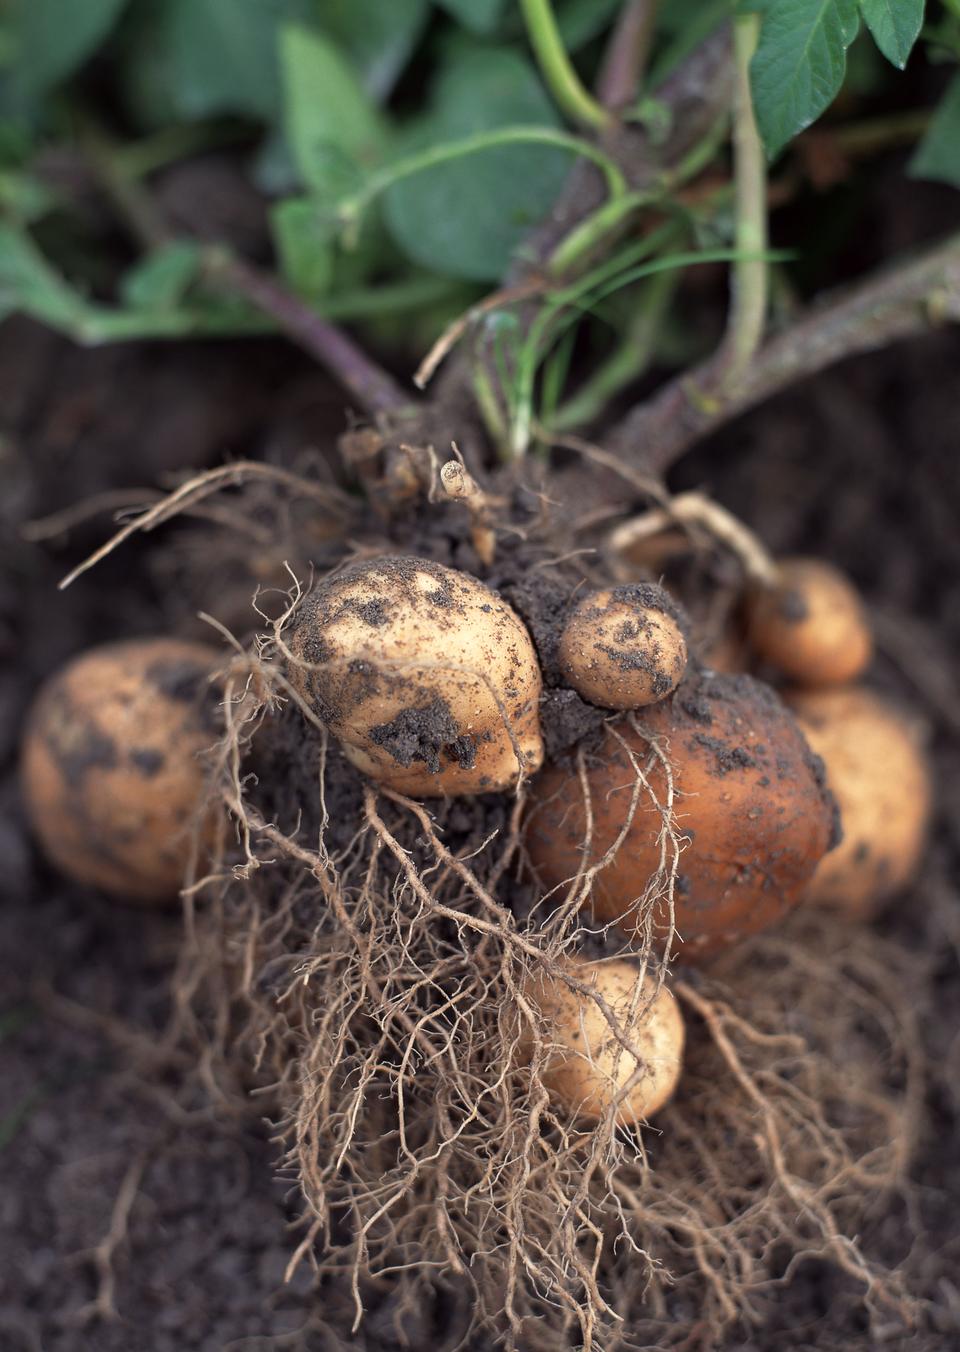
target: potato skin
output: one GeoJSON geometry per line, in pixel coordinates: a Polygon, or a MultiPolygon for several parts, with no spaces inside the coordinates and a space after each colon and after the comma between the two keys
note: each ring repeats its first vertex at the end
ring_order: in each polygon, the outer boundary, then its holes
{"type": "Polygon", "coordinates": [[[472,576],[420,558],[382,557],[326,578],[301,606],[289,644],[293,658],[290,679],[342,743],[347,757],[372,779],[413,796],[465,795],[513,788],[521,776],[539,769],[544,754],[538,713],[542,682],[537,656],[525,626],[508,605],[472,576]]]}
{"type": "Polygon", "coordinates": [[[585,700],[601,707],[618,710],[635,709],[654,703],[669,694],[682,679],[687,663],[687,646],[683,623],[676,608],[662,587],[641,583],[593,592],[579,600],[562,630],[557,657],[565,679],[585,700]]]}
{"type": "MultiPolygon", "coordinates": [[[[681,960],[697,962],[776,922],[799,901],[820,859],[835,841],[836,810],[824,783],[823,767],[810,751],[794,718],[770,688],[750,677],[704,674],[686,681],[673,696],[635,718],[641,732],[658,740],[673,767],[677,827],[689,840],[681,852],[674,901],[681,960]]],[[[587,833],[585,803],[577,775],[570,765],[553,765],[535,780],[526,831],[527,853],[539,882],[550,890],[573,878],[581,865],[587,833]]],[[[623,844],[593,882],[592,906],[595,917],[635,935],[639,924],[634,905],[660,864],[661,815],[643,792],[623,844]]],[[[625,822],[635,775],[625,748],[608,729],[596,753],[587,759],[587,778],[593,812],[593,832],[587,863],[595,864],[615,842],[625,822]]],[[[642,763],[647,762],[648,742],[625,721],[615,730],[642,763]]],[[[647,776],[661,804],[665,799],[665,773],[658,764],[647,776]]],[[[656,903],[655,922],[664,931],[669,923],[664,902],[656,903]]]]}
{"type": "Polygon", "coordinates": [[[754,593],[747,605],[749,640],[756,654],[786,676],[802,684],[814,687],[840,685],[856,679],[863,673],[872,658],[873,646],[868,619],[857,591],[844,574],[826,562],[813,559],[785,559],[779,564],[780,586],[754,593]]]}
{"type": "MultiPolygon", "coordinates": [[[[616,1094],[636,1072],[637,1060],[621,1046],[600,1008],[588,997],[574,991],[561,978],[539,974],[528,979],[523,993],[544,1017],[543,1038],[550,1046],[542,1073],[543,1084],[556,1099],[577,1116],[595,1122],[601,1118],[616,1094]]],[[[685,1035],[681,1010],[669,989],[647,974],[634,1018],[630,1019],[630,1008],[639,973],[635,965],[620,959],[599,963],[581,959],[571,962],[571,976],[598,990],[622,1026],[625,1035],[641,1054],[646,1071],[617,1107],[617,1124],[628,1127],[644,1122],[663,1107],[673,1094],[680,1076],[685,1035]]]]}
{"type": "Polygon", "coordinates": [[[181,886],[191,838],[204,797],[206,774],[197,756],[218,738],[216,698],[207,683],[220,655],[210,646],[164,638],[114,643],[93,649],[72,660],[42,687],[29,714],[23,745],[21,769],[23,796],[33,828],[51,862],[75,881],[104,889],[120,898],[146,902],[173,900],[181,886]]]}
{"type": "Polygon", "coordinates": [[[868,688],[856,687],[835,690],[786,692],[785,696],[801,723],[810,744],[826,765],[828,783],[839,804],[843,833],[841,844],[820,862],[805,896],[813,904],[835,907],[859,919],[874,914],[883,900],[907,885],[916,872],[924,849],[932,802],[932,788],[928,766],[917,736],[901,714],[868,688]]]}

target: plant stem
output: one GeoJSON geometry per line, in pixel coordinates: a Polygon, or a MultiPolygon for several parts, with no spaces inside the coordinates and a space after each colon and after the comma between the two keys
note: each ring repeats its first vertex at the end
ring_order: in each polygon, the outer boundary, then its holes
{"type": "Polygon", "coordinates": [[[750,88],[749,69],[759,33],[759,16],[752,13],[737,17],[734,28],[734,51],[736,83],[733,139],[736,225],[735,238],[737,249],[743,256],[732,267],[732,301],[721,357],[727,366],[726,381],[730,389],[735,389],[763,336],[766,321],[768,298],[768,265],[764,255],[767,244],[766,162],[755,119],[750,88]]]}
{"type": "Polygon", "coordinates": [[[858,284],[839,300],[813,308],[808,315],[759,347],[735,391],[724,385],[724,368],[716,355],[696,370],[676,377],[649,400],[633,409],[612,431],[608,439],[609,449],[641,461],[645,469],[663,473],[703,437],[782,389],[845,358],[883,347],[894,341],[927,332],[946,322],[960,322],[960,233],[918,259],[887,270],[858,284]]]}
{"type": "MultiPolygon", "coordinates": [[[[414,400],[345,334],[315,312],[309,304],[271,275],[246,264],[223,245],[211,245],[203,250],[203,271],[209,282],[246,300],[257,312],[268,316],[278,328],[322,364],[358,401],[368,413],[376,415],[409,407],[414,400]]],[[[148,189],[118,168],[115,147],[97,128],[88,130],[86,152],[104,190],[136,240],[147,250],[176,241],[148,189]]],[[[96,318],[99,325],[96,341],[142,336],[143,317],[105,310],[96,318]]],[[[166,336],[178,336],[191,321],[176,312],[169,314],[166,336]]]]}
{"type": "Polygon", "coordinates": [[[626,0],[612,32],[597,85],[600,102],[608,108],[618,113],[635,100],[650,49],[657,9],[657,0],[626,0]]]}
{"type": "Polygon", "coordinates": [[[611,124],[611,114],[596,101],[582,83],[571,62],[562,40],[550,0],[519,0],[529,39],[544,78],[559,108],[573,122],[591,130],[601,130],[611,124]]]}
{"type": "Polygon", "coordinates": [[[627,218],[644,207],[650,205],[662,195],[658,188],[636,192],[631,192],[611,199],[581,222],[564,238],[546,261],[546,269],[552,276],[559,277],[568,272],[585,257],[597,250],[613,233],[622,228],[627,218]]]}
{"type": "Polygon", "coordinates": [[[313,311],[299,296],[288,290],[272,276],[261,272],[224,249],[213,246],[205,253],[206,275],[211,281],[246,300],[256,308],[270,316],[281,330],[325,367],[357,400],[366,411],[373,414],[389,413],[411,405],[414,401],[391,377],[378,366],[345,334],[313,311]]]}

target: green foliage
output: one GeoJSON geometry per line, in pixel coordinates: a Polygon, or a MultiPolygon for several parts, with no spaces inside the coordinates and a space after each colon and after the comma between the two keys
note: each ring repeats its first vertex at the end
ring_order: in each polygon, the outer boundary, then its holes
{"type": "MultiPolygon", "coordinates": [[[[325,316],[364,323],[380,340],[420,345],[487,289],[503,283],[530,233],[556,202],[577,153],[594,156],[605,174],[615,212],[625,200],[601,150],[563,130],[559,109],[540,75],[518,0],[0,0],[0,316],[21,310],[88,343],[134,338],[261,331],[270,321],[216,288],[209,244],[186,238],[143,252],[130,268],[116,259],[117,224],[158,170],[194,155],[219,151],[264,194],[275,271],[292,291],[325,316]],[[73,211],[71,181],[46,174],[47,159],[77,165],[93,146],[98,148],[84,178],[85,210],[73,211]],[[75,277],[78,268],[96,281],[96,300],[75,277]],[[85,209],[99,183],[98,212],[85,209]]],[[[519,445],[568,401],[571,353],[582,353],[578,326],[588,325],[612,360],[596,385],[610,390],[636,370],[635,312],[661,272],[725,254],[731,195],[721,187],[692,213],[652,190],[669,239],[649,230],[649,216],[605,264],[597,253],[563,255],[532,335],[509,312],[490,315],[487,332],[511,395],[502,433],[519,445]]],[[[771,157],[824,110],[843,86],[853,108],[865,93],[880,106],[895,66],[903,67],[922,27],[924,0],[742,0],[762,16],[752,79],[758,123],[771,157]]],[[[737,0],[672,0],[659,5],[648,73],[629,116],[658,145],[670,134],[672,112],[659,97],[659,86],[693,47],[729,16],[737,0]]],[[[591,88],[621,0],[551,0],[558,31],[585,88],[591,88]]],[[[910,172],[960,185],[960,76],[950,86],[910,172]]],[[[922,34],[935,60],[960,57],[960,0],[951,0],[922,34]]],[[[724,166],[724,127],[719,125],[696,169],[724,166]]],[[[597,238],[621,238],[603,222],[597,238]]]]}
{"type": "Polygon", "coordinates": [[[924,0],[860,0],[863,17],[881,51],[893,65],[903,69],[922,27],[924,12],[924,0]]]}
{"type": "Polygon", "coordinates": [[[924,138],[910,162],[908,171],[912,177],[940,181],[960,188],[960,74],[953,77],[924,138]]]}
{"type": "Polygon", "coordinates": [[[137,8],[146,21],[134,57],[133,79],[145,78],[158,108],[183,121],[227,113],[269,123],[280,114],[281,82],[277,51],[277,35],[281,24],[308,17],[312,0],[243,0],[242,22],[238,22],[237,0],[163,0],[159,5],[137,8]]]}
{"type": "MultiPolygon", "coordinates": [[[[557,195],[571,164],[567,153],[537,147],[496,148],[434,168],[390,188],[386,198],[386,219],[395,240],[410,259],[441,273],[481,281],[494,281],[502,276],[525,234],[542,218],[557,195]]],[[[404,138],[407,150],[421,148],[508,125],[555,126],[560,121],[529,62],[514,49],[464,46],[452,50],[436,79],[427,113],[410,128],[404,138]]]]}
{"type": "Polygon", "coordinates": [[[314,200],[304,198],[289,198],[275,206],[271,214],[271,224],[282,274],[298,293],[314,302],[329,292],[334,278],[335,245],[329,221],[324,221],[314,200]]]}
{"type": "Polygon", "coordinates": [[[768,154],[773,158],[795,134],[811,124],[834,99],[842,83],[846,67],[846,50],[858,32],[859,18],[856,0],[771,0],[765,8],[758,47],[751,66],[751,83],[758,126],[768,154]]]}
{"type": "Polygon", "coordinates": [[[183,241],[166,245],[144,256],[124,277],[121,287],[121,297],[130,308],[146,312],[175,310],[184,299],[191,285],[198,278],[201,262],[201,251],[196,244],[183,241]]]}
{"type": "Polygon", "coordinates": [[[558,29],[564,45],[569,52],[577,52],[583,45],[604,32],[621,5],[621,0],[562,0],[556,7],[558,29]]]}
{"type": "Polygon", "coordinates": [[[381,159],[385,144],[385,133],[376,106],[364,90],[355,70],[341,51],[325,36],[300,26],[290,26],[281,32],[281,61],[283,73],[285,133],[303,184],[316,192],[334,198],[355,185],[364,166],[371,167],[381,159]]]}
{"type": "Polygon", "coordinates": [[[56,328],[71,328],[83,317],[84,303],[63,281],[26,236],[14,227],[0,224],[0,318],[18,312],[27,313],[56,328]]]}
{"type": "Polygon", "coordinates": [[[489,34],[496,28],[510,0],[435,0],[440,8],[446,11],[465,27],[478,34],[489,34]]]}
{"type": "Polygon", "coordinates": [[[381,100],[389,95],[424,31],[430,16],[430,0],[363,0],[316,0],[317,21],[320,27],[342,50],[358,74],[365,89],[373,98],[381,100]]]}
{"type": "Polygon", "coordinates": [[[759,42],[751,67],[751,82],[758,127],[769,157],[774,158],[792,137],[815,121],[836,97],[845,78],[847,51],[859,31],[861,13],[881,51],[895,66],[904,66],[922,25],[924,0],[758,0],[754,7],[763,13],[759,42]]]}
{"type": "Polygon", "coordinates": [[[128,0],[8,0],[8,6],[0,17],[0,33],[7,72],[3,103],[9,108],[21,110],[71,74],[99,46],[116,22],[128,0]]]}

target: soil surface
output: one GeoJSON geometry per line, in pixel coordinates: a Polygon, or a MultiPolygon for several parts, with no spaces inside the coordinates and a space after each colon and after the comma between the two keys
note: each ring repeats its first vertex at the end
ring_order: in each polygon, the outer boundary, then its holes
{"type": "MultiPolygon", "coordinates": [[[[226,1121],[204,1097],[187,1110],[165,1093],[176,1067],[144,1073],[168,1015],[167,985],[181,921],[175,912],[121,907],[63,882],[40,858],[26,833],[16,788],[17,744],[26,708],[40,681],[66,657],[97,641],[173,629],[191,637],[208,637],[156,563],[156,537],[139,538],[63,595],[55,582],[105,535],[104,515],[39,543],[23,540],[22,524],[96,494],[155,484],[171,472],[240,456],[291,464],[306,446],[328,449],[345,422],[338,393],[280,342],[81,351],[17,320],[0,329],[0,892],[0,1350],[16,1352],[178,1352],[186,1350],[353,1347],[381,1352],[400,1346],[390,1311],[375,1312],[355,1337],[316,1326],[317,1301],[306,1266],[285,1286],[284,1269],[297,1238],[292,1180],[278,1177],[269,1128],[255,1117],[226,1121]]],[[[914,1335],[891,1329],[891,1346],[938,1350],[960,1341],[956,1217],[960,1201],[960,960],[960,918],[955,887],[960,849],[960,707],[954,678],[960,643],[960,552],[956,393],[960,338],[949,333],[843,366],[747,417],[683,462],[673,477],[674,488],[703,487],[757,528],[776,553],[818,553],[848,570],[868,599],[879,640],[871,679],[926,713],[938,783],[938,820],[921,884],[891,906],[879,924],[904,943],[938,955],[935,988],[918,994],[931,1076],[913,1198],[863,1222],[871,1251],[906,1266],[923,1301],[914,1335]]],[[[800,1266],[765,1328],[738,1334],[730,1349],[868,1349],[878,1342],[841,1283],[810,1262],[800,1266]]],[[[407,1347],[439,1349],[447,1340],[426,1319],[406,1324],[407,1347]]],[[[343,1328],[330,1297],[319,1295],[330,1328],[343,1328]]]]}

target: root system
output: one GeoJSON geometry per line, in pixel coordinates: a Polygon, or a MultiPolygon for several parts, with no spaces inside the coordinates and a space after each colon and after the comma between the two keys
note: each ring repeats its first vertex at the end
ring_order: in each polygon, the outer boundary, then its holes
{"type": "MultiPolygon", "coordinates": [[[[557,1109],[541,1083],[551,1033],[522,994],[534,969],[560,975],[601,1007],[614,1035],[629,1051],[625,1030],[593,989],[576,985],[562,961],[573,950],[601,956],[623,950],[613,933],[588,929],[580,905],[591,878],[580,875],[559,895],[539,897],[525,874],[521,825],[525,792],[422,804],[362,780],[286,678],[284,628],[300,596],[294,587],[288,608],[227,663],[224,687],[225,737],[211,759],[212,780],[236,827],[235,841],[185,893],[186,922],[171,1036],[188,1051],[215,1102],[268,1116],[301,1202],[302,1230],[291,1245],[290,1269],[314,1266],[324,1319],[342,1337],[388,1307],[400,1346],[425,1310],[434,1310],[432,1346],[543,1349],[710,1348],[732,1330],[761,1322],[780,1288],[807,1262],[827,1263],[842,1273],[870,1319],[909,1324],[910,1294],[857,1241],[868,1212],[904,1188],[921,1080],[908,1001],[917,959],[824,915],[800,916],[771,936],[749,941],[706,975],[684,968],[682,944],[663,962],[650,941],[633,951],[639,966],[669,976],[687,1017],[688,1045],[680,1091],[651,1128],[617,1128],[613,1109],[589,1131],[557,1109]]],[[[569,595],[580,575],[542,536],[519,530],[487,580],[512,595],[535,635],[550,685],[549,620],[559,592],[569,595]]],[[[670,899],[684,840],[675,829],[668,773],[659,871],[637,885],[648,911],[670,899]]],[[[406,550],[456,560],[470,526],[454,506],[428,544],[409,535],[406,550]]],[[[652,742],[647,766],[635,758],[631,810],[651,791],[650,771],[670,750],[652,742]]],[[[567,746],[597,727],[596,711],[567,712],[567,746]]],[[[545,720],[563,701],[547,690],[545,720]]]]}

